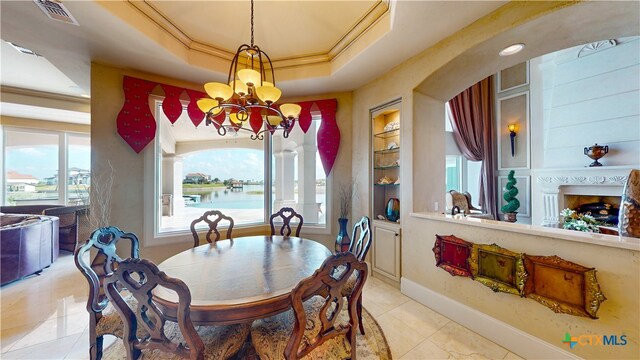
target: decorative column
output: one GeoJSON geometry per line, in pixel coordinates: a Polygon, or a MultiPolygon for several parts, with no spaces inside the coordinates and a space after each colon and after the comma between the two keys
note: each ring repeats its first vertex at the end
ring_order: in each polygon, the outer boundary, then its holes
{"type": "Polygon", "coordinates": [[[275,182],[274,180],[275,192],[274,205],[273,212],[277,211],[281,208],[286,206],[290,207],[295,205],[294,189],[295,185],[293,174],[294,174],[294,162],[296,153],[287,149],[274,154],[275,162],[275,182]]]}
{"type": "MultiPolygon", "coordinates": [[[[182,187],[183,157],[172,155],[168,155],[163,157],[162,162],[162,195],[172,195],[172,202],[170,206],[169,214],[173,214],[175,209],[179,209],[184,207],[184,203],[182,187]]],[[[168,215],[166,211],[162,213],[168,215]]]]}
{"type": "Polygon", "coordinates": [[[559,187],[554,189],[547,189],[543,190],[543,199],[544,213],[542,225],[549,225],[556,226],[559,222],[559,200],[558,196],[559,192],[559,187]]]}
{"type": "Polygon", "coordinates": [[[306,223],[317,223],[319,218],[318,213],[319,205],[316,201],[316,157],[315,122],[312,122],[307,133],[305,134],[301,145],[296,148],[298,156],[298,208],[301,212],[306,223]]]}

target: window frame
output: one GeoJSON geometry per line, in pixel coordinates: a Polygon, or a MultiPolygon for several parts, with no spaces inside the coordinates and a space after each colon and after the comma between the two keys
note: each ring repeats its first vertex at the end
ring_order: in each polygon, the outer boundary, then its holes
{"type": "MultiPolygon", "coordinates": [[[[193,242],[188,224],[185,229],[178,230],[160,231],[162,198],[161,189],[162,152],[160,140],[160,132],[161,126],[156,126],[156,134],[152,141],[143,151],[144,173],[143,180],[145,184],[153,184],[144,187],[143,226],[144,234],[153,234],[151,242],[143,239],[144,246],[161,246],[171,244],[193,242]]],[[[269,226],[269,218],[273,211],[272,177],[273,167],[273,142],[271,136],[267,135],[263,140],[253,140],[264,142],[264,180],[265,192],[264,221],[255,223],[234,225],[234,230],[247,231],[258,230],[269,226]]],[[[332,230],[331,220],[333,215],[332,206],[332,186],[333,172],[326,176],[325,187],[326,219],[325,224],[304,224],[301,235],[309,234],[330,235],[332,230]]],[[[163,96],[151,95],[149,99],[149,104],[156,122],[162,121],[158,115],[162,110],[163,96]]],[[[182,101],[184,111],[187,105],[186,101],[182,101]]],[[[317,116],[313,116],[314,121],[322,121],[322,119],[315,120],[317,116]]]]}
{"type": "Polygon", "coordinates": [[[0,126],[0,146],[3,150],[3,154],[0,160],[1,164],[0,167],[3,175],[0,180],[0,184],[3,188],[0,197],[0,203],[3,206],[9,206],[6,202],[8,196],[7,191],[6,170],[6,160],[7,152],[5,148],[7,141],[8,132],[16,132],[36,134],[55,135],[58,137],[58,183],[63,181],[65,186],[58,186],[58,194],[57,205],[63,205],[67,206],[69,204],[68,193],[69,195],[67,179],[69,171],[69,135],[87,137],[91,141],[91,134],[82,132],[54,130],[37,129],[33,128],[16,126],[0,126]]]}

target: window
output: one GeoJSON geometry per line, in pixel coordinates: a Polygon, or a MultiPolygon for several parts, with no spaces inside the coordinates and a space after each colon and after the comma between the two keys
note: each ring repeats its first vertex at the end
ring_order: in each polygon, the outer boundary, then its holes
{"type": "Polygon", "coordinates": [[[461,192],[462,190],[462,156],[454,155],[447,155],[446,158],[446,191],[455,190],[461,192]]]}
{"type": "Polygon", "coordinates": [[[5,165],[4,184],[5,190],[4,205],[51,204],[67,204],[74,205],[88,203],[88,187],[90,183],[90,140],[89,135],[10,128],[4,130],[4,161],[5,165]]]}
{"type": "Polygon", "coordinates": [[[91,152],[90,137],[86,135],[81,135],[69,134],[67,138],[68,139],[67,184],[68,188],[67,193],[67,203],[70,205],[75,205],[88,204],[89,200],[89,189],[91,177],[90,167],[91,169],[91,152]]]}
{"type": "Polygon", "coordinates": [[[327,197],[325,176],[320,162],[315,139],[321,118],[315,117],[312,125],[306,135],[297,126],[286,140],[279,131],[273,137],[265,136],[265,140],[250,140],[248,132],[240,132],[236,135],[219,136],[215,127],[202,124],[195,129],[185,110],[175,123],[171,124],[162,111],[161,101],[156,101],[156,116],[159,134],[156,146],[156,179],[158,219],[156,230],[157,234],[188,231],[192,221],[208,210],[218,210],[233,218],[236,226],[266,224],[271,214],[284,206],[292,207],[302,214],[306,225],[324,228],[326,220],[327,197]]]}
{"type": "Polygon", "coordinates": [[[293,131],[286,140],[280,132],[273,135],[272,182],[272,208],[274,212],[283,207],[287,206],[295,208],[303,217],[305,224],[311,224],[322,225],[326,224],[326,211],[327,205],[326,178],[317,149],[316,139],[321,118],[318,116],[313,118],[310,128],[306,134],[298,129],[293,131]]]}

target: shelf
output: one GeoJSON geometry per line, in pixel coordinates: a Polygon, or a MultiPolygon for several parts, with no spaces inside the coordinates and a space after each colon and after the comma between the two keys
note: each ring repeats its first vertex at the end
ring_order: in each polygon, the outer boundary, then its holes
{"type": "Polygon", "coordinates": [[[394,184],[396,183],[388,184],[379,184],[375,183],[374,186],[380,186],[385,187],[394,186],[398,186],[401,184],[394,184]]]}
{"type": "Polygon", "coordinates": [[[397,148],[389,149],[383,149],[374,151],[374,154],[385,154],[398,152],[400,148],[398,146],[397,148]]]}
{"type": "Polygon", "coordinates": [[[374,137],[383,138],[387,138],[392,137],[399,136],[399,131],[401,130],[398,128],[399,129],[395,129],[374,134],[374,137]]]}
{"type": "Polygon", "coordinates": [[[373,168],[377,170],[396,169],[400,167],[401,166],[397,165],[393,165],[391,166],[378,166],[373,168]]]}

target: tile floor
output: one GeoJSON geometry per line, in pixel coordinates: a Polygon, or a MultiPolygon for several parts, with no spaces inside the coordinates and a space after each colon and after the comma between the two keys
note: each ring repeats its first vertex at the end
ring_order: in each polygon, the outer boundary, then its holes
{"type": "MultiPolygon", "coordinates": [[[[88,359],[88,315],[85,309],[88,291],[86,280],[75,267],[72,254],[64,254],[39,276],[33,276],[0,288],[0,334],[1,358],[5,360],[14,359],[88,359]]],[[[371,278],[367,281],[363,298],[364,306],[376,319],[383,329],[391,348],[394,359],[520,359],[516,355],[407,297],[394,288],[375,278],[371,278]]]]}

